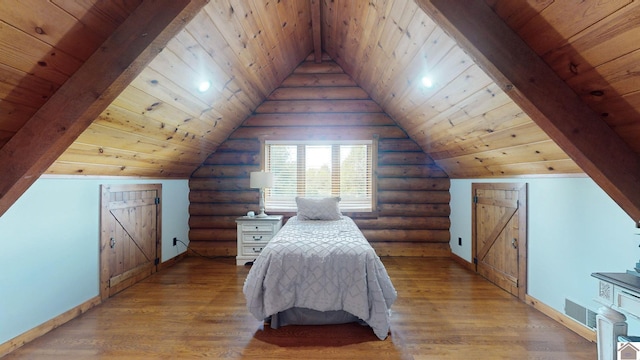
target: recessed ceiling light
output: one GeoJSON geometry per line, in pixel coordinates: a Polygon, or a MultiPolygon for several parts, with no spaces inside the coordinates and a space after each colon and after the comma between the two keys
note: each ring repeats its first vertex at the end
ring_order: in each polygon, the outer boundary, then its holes
{"type": "Polygon", "coordinates": [[[433,83],[431,78],[427,76],[424,76],[421,80],[423,86],[429,88],[433,86],[433,83]]]}
{"type": "Polygon", "coordinates": [[[203,81],[198,85],[198,89],[200,92],[204,92],[206,91],[210,88],[211,84],[209,81],[203,81]]]}

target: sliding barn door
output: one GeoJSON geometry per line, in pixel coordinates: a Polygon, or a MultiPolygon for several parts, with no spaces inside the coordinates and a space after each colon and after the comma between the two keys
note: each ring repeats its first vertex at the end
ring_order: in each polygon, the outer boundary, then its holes
{"type": "Polygon", "coordinates": [[[478,273],[500,287],[523,300],[525,299],[526,291],[527,248],[526,241],[526,209],[527,189],[526,184],[518,184],[503,183],[499,184],[472,184],[473,202],[472,222],[473,226],[473,247],[474,261],[478,273]]]}
{"type": "Polygon", "coordinates": [[[160,213],[161,185],[137,185],[102,186],[101,217],[101,298],[105,299],[156,272],[160,256],[160,213]]]}

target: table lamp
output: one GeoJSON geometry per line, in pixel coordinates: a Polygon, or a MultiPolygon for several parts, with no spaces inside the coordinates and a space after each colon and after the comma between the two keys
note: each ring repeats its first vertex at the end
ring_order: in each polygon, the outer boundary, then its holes
{"type": "Polygon", "coordinates": [[[260,213],[255,216],[260,218],[269,216],[265,212],[265,208],[264,189],[272,187],[274,184],[274,177],[273,173],[261,171],[259,172],[250,172],[250,188],[256,188],[260,189],[260,194],[259,207],[260,213]]]}

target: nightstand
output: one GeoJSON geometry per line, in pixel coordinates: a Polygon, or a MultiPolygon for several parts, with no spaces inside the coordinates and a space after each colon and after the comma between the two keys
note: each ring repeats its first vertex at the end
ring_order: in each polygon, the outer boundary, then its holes
{"type": "Polygon", "coordinates": [[[244,216],[236,219],[237,227],[237,248],[236,265],[244,265],[249,262],[253,262],[272,237],[279,231],[282,226],[283,215],[271,215],[261,218],[244,216]]]}

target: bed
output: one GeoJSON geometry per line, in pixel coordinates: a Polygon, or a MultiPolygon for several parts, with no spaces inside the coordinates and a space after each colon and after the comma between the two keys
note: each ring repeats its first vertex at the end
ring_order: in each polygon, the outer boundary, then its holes
{"type": "Polygon", "coordinates": [[[387,337],[390,327],[390,308],[398,296],[380,259],[351,218],[340,215],[324,216],[301,211],[301,200],[298,204],[298,215],[291,217],[255,260],[246,278],[243,289],[249,311],[257,320],[270,322],[272,328],[287,325],[342,323],[357,321],[370,326],[377,337],[382,340],[387,337]]]}

